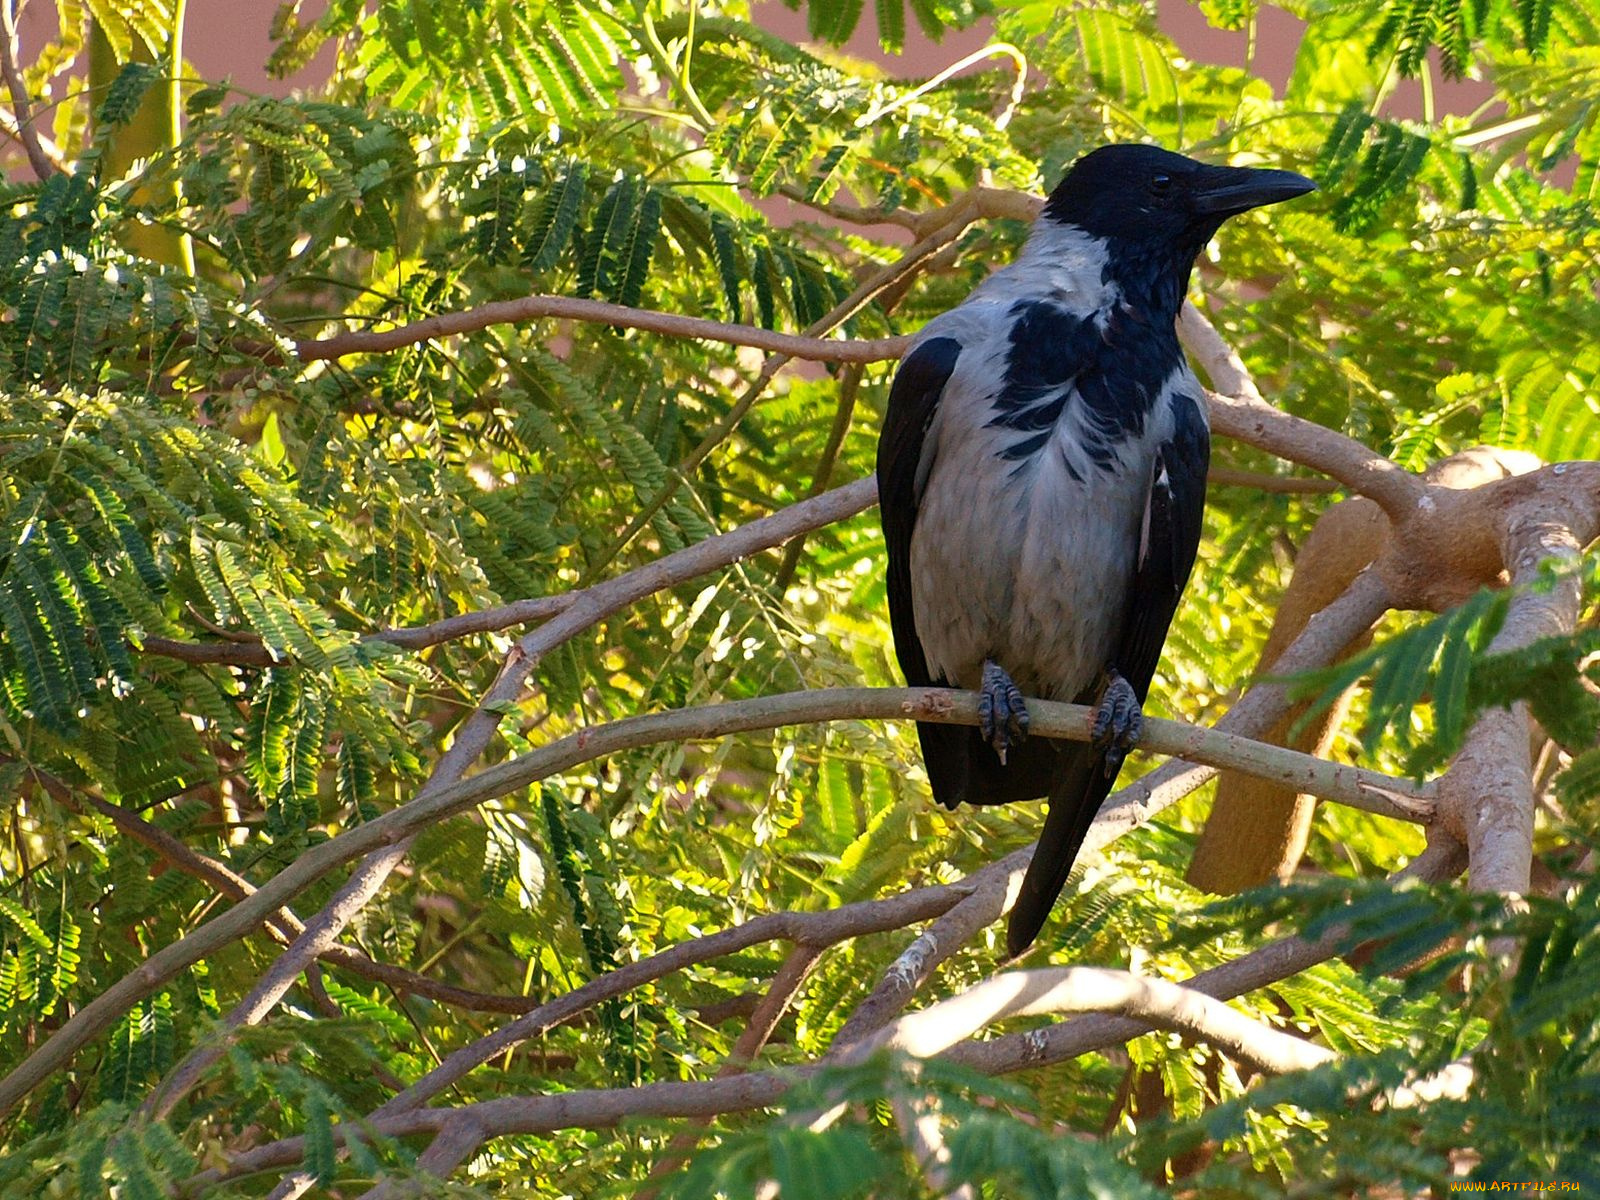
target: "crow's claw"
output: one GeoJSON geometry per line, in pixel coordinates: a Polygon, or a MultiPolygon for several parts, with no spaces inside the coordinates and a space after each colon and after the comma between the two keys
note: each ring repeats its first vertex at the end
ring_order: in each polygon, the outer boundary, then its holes
{"type": "Polygon", "coordinates": [[[979,698],[980,729],[984,738],[994,749],[1002,765],[1006,763],[1008,748],[1025,740],[1028,734],[1029,718],[1024,698],[1008,674],[994,662],[985,659],[979,698]]]}
{"type": "Polygon", "coordinates": [[[1142,734],[1143,720],[1140,702],[1131,685],[1115,670],[1111,670],[1096,713],[1092,731],[1092,744],[1105,753],[1105,770],[1108,777],[1116,776],[1126,755],[1137,743],[1142,734]]]}

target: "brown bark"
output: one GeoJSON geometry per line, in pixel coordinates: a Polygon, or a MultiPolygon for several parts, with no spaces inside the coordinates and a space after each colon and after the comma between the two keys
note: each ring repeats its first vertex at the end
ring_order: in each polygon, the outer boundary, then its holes
{"type": "MultiPolygon", "coordinates": [[[[1215,801],[1185,877],[1194,887],[1229,895],[1292,873],[1304,850],[1314,810],[1313,798],[1267,781],[1254,781],[1231,771],[1220,774],[1215,801]]],[[[1280,655],[1315,614],[1327,607],[1375,557],[1382,542],[1385,522],[1375,503],[1356,498],[1331,507],[1318,522],[1296,560],[1295,571],[1279,607],[1258,666],[1258,674],[1270,674],[1280,655]]],[[[1301,730],[1291,742],[1289,733],[1308,705],[1294,705],[1262,738],[1324,757],[1348,706],[1343,699],[1301,730]]],[[[1361,634],[1336,652],[1336,662],[1370,643],[1370,632],[1361,634]]]]}
{"type": "MultiPolygon", "coordinates": [[[[1315,810],[1315,798],[1264,780],[1226,771],[1219,778],[1216,799],[1187,873],[1188,882],[1207,891],[1230,894],[1292,875],[1304,851],[1315,810]]],[[[1258,674],[1270,674],[1280,654],[1314,615],[1322,610],[1388,547],[1390,523],[1378,506],[1363,497],[1334,505],[1319,520],[1298,557],[1258,667],[1258,674]]],[[[1525,453],[1479,447],[1434,464],[1423,476],[1428,483],[1452,490],[1466,490],[1538,468],[1538,459],[1525,453]]],[[[1348,704],[1348,695],[1301,729],[1291,743],[1288,734],[1307,709],[1303,703],[1292,708],[1261,740],[1325,757],[1342,723],[1348,704]]],[[[1461,593],[1467,571],[1449,576],[1439,595],[1461,601],[1476,587],[1499,576],[1498,557],[1477,567],[1487,574],[1461,593]]],[[[1370,632],[1350,641],[1336,656],[1337,662],[1370,644],[1370,632]]],[[[1418,585],[1408,580],[1408,588],[1415,593],[1418,585]]]]}

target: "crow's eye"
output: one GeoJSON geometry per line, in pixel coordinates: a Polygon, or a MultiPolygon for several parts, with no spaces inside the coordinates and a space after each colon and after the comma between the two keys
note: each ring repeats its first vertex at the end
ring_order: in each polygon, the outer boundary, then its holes
{"type": "Polygon", "coordinates": [[[1159,197],[1167,195],[1172,189],[1172,179],[1169,175],[1159,174],[1151,178],[1149,186],[1151,193],[1159,197]]]}

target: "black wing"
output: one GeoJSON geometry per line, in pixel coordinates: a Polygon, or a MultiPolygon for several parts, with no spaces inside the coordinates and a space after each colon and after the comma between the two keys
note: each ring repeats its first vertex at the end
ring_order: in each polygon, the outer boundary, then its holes
{"type": "MultiPolygon", "coordinates": [[[[1209,434],[1197,400],[1182,394],[1174,399],[1176,421],[1173,437],[1158,448],[1140,533],[1140,547],[1118,644],[1108,663],[1128,681],[1143,704],[1171,622],[1194,562],[1201,531],[1209,457],[1209,434]]],[[[1105,769],[1105,755],[1082,743],[1060,754],[1062,774],[1051,791],[1048,815],[1008,925],[1008,952],[1014,957],[1032,944],[1066,881],[1092,821],[1116,780],[1105,769]]]]}
{"type": "Polygon", "coordinates": [[[918,476],[925,438],[962,347],[953,338],[933,338],[921,344],[901,362],[893,381],[878,446],[877,469],[880,513],[887,549],[887,590],[892,632],[898,659],[909,686],[944,685],[931,677],[916,629],[910,574],[911,541],[921,497],[918,476]]]}
{"type": "Polygon", "coordinates": [[[1173,437],[1158,448],[1141,533],[1141,544],[1118,649],[1111,663],[1133,687],[1142,705],[1145,699],[1172,619],[1193,566],[1201,534],[1209,458],[1209,434],[1198,399],[1181,394],[1173,399],[1176,420],[1173,437]]]}
{"type": "MultiPolygon", "coordinates": [[[[902,360],[892,385],[878,447],[877,468],[880,513],[887,549],[887,596],[897,657],[908,686],[946,686],[949,681],[932,675],[917,633],[910,570],[911,544],[927,470],[921,470],[925,439],[962,346],[953,338],[931,338],[902,360]]],[[[934,797],[952,809],[966,789],[969,731],[961,727],[918,723],[919,738],[934,797]]]]}

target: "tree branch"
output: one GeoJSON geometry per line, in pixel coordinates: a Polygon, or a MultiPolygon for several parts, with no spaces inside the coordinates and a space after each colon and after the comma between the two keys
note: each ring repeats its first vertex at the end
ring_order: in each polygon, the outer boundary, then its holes
{"type": "Polygon", "coordinates": [[[1214,431],[1327,474],[1375,501],[1397,524],[1411,516],[1424,494],[1424,484],[1415,476],[1365,446],[1333,430],[1289,414],[1266,403],[1240,358],[1193,304],[1185,303],[1177,324],[1181,340],[1208,375],[1217,391],[1207,397],[1214,431]]]}
{"type": "MultiPolygon", "coordinates": [[[[661,742],[699,740],[761,729],[842,719],[914,720],[977,725],[977,696],[943,689],[825,689],[631,717],[576,732],[461,782],[423,790],[410,802],[307,850],[249,897],[158,953],[79,1010],[0,1083],[0,1113],[8,1109],[140,999],[210,952],[248,933],[293,896],[352,858],[371,853],[296,943],[303,961],[287,951],[269,977],[275,987],[289,987],[288,963],[302,970],[332,944],[326,940],[353,915],[359,897],[396,866],[411,836],[438,821],[578,765],[622,751],[661,742]]],[[[1407,783],[1285,750],[1153,718],[1147,722],[1143,745],[1147,751],[1189,753],[1210,763],[1296,781],[1301,790],[1414,820],[1422,819],[1426,795],[1394,801],[1408,792],[1407,783]]],[[[1083,706],[1034,701],[1028,706],[1037,735],[1087,741],[1093,711],[1083,706]]],[[[260,985],[233,1011],[254,1012],[265,1003],[260,985]]],[[[171,1105],[174,1092],[165,1088],[158,1104],[171,1105]]],[[[1143,821],[1123,821],[1119,834],[1143,821]]],[[[193,1068],[180,1066],[187,1081],[193,1068]]]]}
{"type": "MultiPolygon", "coordinates": [[[[589,589],[578,589],[566,593],[525,599],[460,614],[419,626],[382,629],[362,636],[360,640],[385,642],[408,650],[420,650],[479,633],[499,631],[516,625],[545,620],[567,610],[589,589]]],[[[257,634],[249,634],[244,641],[237,639],[218,642],[189,642],[148,636],[139,648],[142,652],[198,664],[269,666],[277,662],[257,634]]],[[[693,546],[675,553],[687,553],[693,546]]]]}
{"type": "MultiPolygon", "coordinates": [[[[39,144],[41,152],[57,171],[63,171],[67,169],[65,157],[54,141],[38,133],[36,126],[29,126],[32,134],[39,144]]],[[[4,109],[0,109],[0,132],[14,140],[26,150],[26,144],[23,139],[23,128],[13,113],[4,109]]]]}
{"type": "Polygon", "coordinates": [[[360,353],[381,353],[439,338],[478,331],[499,324],[515,324],[545,318],[567,319],[735,345],[743,345],[801,360],[866,363],[897,359],[910,338],[903,336],[871,340],[853,340],[789,334],[753,326],[715,321],[573,297],[532,295],[510,300],[494,301],[470,309],[438,314],[382,331],[351,331],[295,342],[295,355],[303,362],[329,360],[360,353]]]}
{"type": "Polygon", "coordinates": [[[138,649],[143,653],[199,665],[220,665],[266,667],[282,661],[262,641],[189,642],[162,637],[146,636],[138,649]]]}
{"type": "MultiPolygon", "coordinates": [[[[1026,847],[969,877],[979,884],[972,895],[916,938],[888,970],[835,1036],[835,1045],[845,1046],[880,1027],[902,1009],[942,963],[1010,909],[1033,851],[1026,847]]],[[[1091,826],[1079,855],[1082,860],[1197,789],[1216,773],[1212,768],[1171,760],[1108,797],[1091,826]]],[[[1336,601],[1311,619],[1277,664],[1284,675],[1325,665],[1354,635],[1370,626],[1388,607],[1388,592],[1380,579],[1371,571],[1363,573],[1336,601]]],[[[1254,687],[1218,721],[1214,731],[1253,737],[1271,728],[1288,706],[1287,689],[1280,683],[1261,683],[1254,687]]]]}
{"type": "MultiPolygon", "coordinates": [[[[945,1056],[953,1062],[991,1075],[1053,1064],[1151,1032],[1150,1023],[1098,1013],[1048,1027],[955,1047],[945,1056]]],[[[1348,927],[1335,926],[1314,941],[1290,936],[1189,978],[1182,986],[1221,1000],[1228,1000],[1285,979],[1336,955],[1349,937],[1348,927]]],[[[1411,877],[1435,884],[1453,878],[1466,868],[1465,848],[1447,837],[1438,837],[1405,868],[1390,877],[1395,881],[1411,877]]]]}
{"type": "MultiPolygon", "coordinates": [[[[608,1127],[630,1117],[713,1117],[777,1104],[789,1086],[819,1069],[811,1064],[780,1073],[751,1073],[700,1083],[664,1083],[554,1095],[510,1097],[450,1109],[426,1108],[380,1109],[364,1122],[335,1125],[333,1135],[342,1144],[352,1137],[434,1135],[451,1128],[475,1127],[481,1139],[516,1133],[542,1133],[570,1127],[608,1127]]],[[[1053,1063],[1116,1044],[1151,1031],[1151,1025],[1144,1020],[1098,1013],[1043,1029],[950,1047],[943,1058],[991,1075],[1053,1063]]],[[[1296,937],[1285,939],[1199,974],[1179,986],[1219,1001],[1274,983],[1335,955],[1349,933],[1339,926],[1312,943],[1296,937]]],[[[188,1180],[181,1193],[194,1197],[220,1182],[294,1164],[304,1156],[304,1139],[295,1136],[235,1155],[225,1169],[210,1169],[188,1180]]],[[[1415,877],[1434,883],[1453,877],[1465,867],[1465,851],[1457,844],[1441,837],[1393,878],[1415,877]]]]}
{"type": "Polygon", "coordinates": [[[1087,967],[1066,967],[1005,973],[991,978],[924,1010],[901,1017],[841,1055],[838,1062],[857,1062],[885,1048],[922,1058],[938,1055],[996,1022],[1014,1017],[1091,1012],[1114,1013],[1204,1040],[1260,1070],[1275,1073],[1307,1069],[1334,1060],[1334,1052],[1260,1023],[1201,991],[1155,977],[1139,976],[1126,971],[1087,967]]]}
{"type": "MultiPolygon", "coordinates": [[[[225,1050],[225,1030],[259,1022],[271,1010],[305,970],[332,949],[340,932],[367,904],[410,847],[409,837],[369,854],[317,915],[307,925],[243,999],[223,1019],[223,1030],[201,1041],[156,1087],[141,1106],[141,1112],[158,1120],[165,1118],[225,1050]]],[[[248,899],[229,912],[228,917],[252,902],[248,899]]]]}
{"type": "MultiPolygon", "coordinates": [[[[1516,896],[1529,891],[1535,807],[1527,705],[1519,703],[1508,708],[1493,708],[1479,715],[1441,784],[1449,829],[1468,845],[1472,888],[1516,896]]],[[[1576,628],[1582,589],[1577,571],[1565,570],[1546,586],[1539,585],[1546,568],[1553,564],[1571,567],[1600,530],[1600,495],[1593,486],[1567,494],[1564,487],[1527,489],[1528,483],[1542,476],[1554,483],[1559,476],[1600,475],[1600,464],[1572,464],[1573,470],[1563,470],[1565,464],[1509,481],[1521,495],[1505,512],[1502,556],[1519,591],[1511,598],[1504,623],[1488,647],[1491,654],[1511,654],[1543,638],[1569,634],[1576,628]]]]}
{"type": "Polygon", "coordinates": [[[0,73],[4,78],[14,108],[16,135],[21,142],[36,177],[43,182],[62,169],[46,152],[34,127],[30,97],[19,69],[19,43],[13,0],[0,0],[0,73]]]}
{"type": "Polygon", "coordinates": [[[969,1182],[952,1190],[949,1167],[952,1156],[943,1137],[938,1101],[932,1096],[912,1098],[898,1096],[891,1100],[891,1106],[903,1136],[931,1191],[943,1200],[977,1200],[977,1194],[969,1182]]]}

